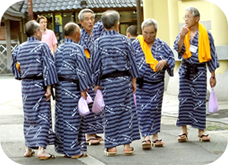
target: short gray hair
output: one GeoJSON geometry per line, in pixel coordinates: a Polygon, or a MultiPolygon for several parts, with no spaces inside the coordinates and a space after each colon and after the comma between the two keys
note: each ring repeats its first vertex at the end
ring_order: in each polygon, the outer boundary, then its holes
{"type": "Polygon", "coordinates": [[[118,22],[119,22],[120,16],[118,12],[114,10],[108,10],[103,13],[102,14],[101,18],[103,25],[106,29],[110,29],[114,27],[117,21],[118,22]]]}
{"type": "Polygon", "coordinates": [[[88,13],[88,12],[92,13],[94,17],[95,17],[95,16],[94,12],[90,9],[84,9],[80,11],[78,17],[79,20],[83,21],[84,19],[83,13],[88,13]]]}
{"type": "Polygon", "coordinates": [[[144,20],[141,26],[142,31],[144,27],[147,26],[154,25],[156,33],[158,29],[158,24],[156,20],[151,18],[147,18],[149,19],[144,20]]]}
{"type": "Polygon", "coordinates": [[[198,10],[194,7],[186,7],[185,9],[185,13],[187,11],[191,12],[194,17],[196,17],[196,16],[200,17],[200,14],[198,10]]]}
{"type": "Polygon", "coordinates": [[[35,35],[36,30],[40,30],[40,25],[37,21],[33,20],[30,21],[25,24],[25,30],[27,37],[31,37],[35,35]]]}

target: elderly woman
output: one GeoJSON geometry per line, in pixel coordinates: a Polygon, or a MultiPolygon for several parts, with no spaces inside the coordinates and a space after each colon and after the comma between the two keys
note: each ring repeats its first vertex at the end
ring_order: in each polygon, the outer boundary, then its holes
{"type": "Polygon", "coordinates": [[[92,61],[95,84],[95,93],[98,88],[102,90],[105,106],[104,112],[105,114],[104,118],[105,122],[104,126],[105,138],[105,153],[107,156],[116,155],[116,146],[124,145],[124,155],[133,155],[133,147],[130,147],[130,143],[135,140],[140,139],[139,131],[136,113],[133,97],[133,93],[135,93],[136,89],[136,78],[138,75],[138,71],[134,56],[134,52],[130,41],[127,37],[122,35],[118,33],[119,23],[119,13],[112,10],[110,10],[103,13],[101,18],[103,25],[107,31],[99,38],[94,42],[94,53],[92,57],[93,59],[92,61]]]}
{"type": "Polygon", "coordinates": [[[137,65],[139,70],[139,77],[137,80],[137,93],[136,91],[137,109],[140,129],[144,139],[142,143],[142,149],[151,149],[151,142],[150,137],[152,134],[152,142],[155,147],[162,146],[164,142],[158,138],[158,132],[160,132],[161,111],[164,89],[164,85],[165,69],[171,77],[173,75],[173,71],[175,64],[174,56],[171,49],[169,47],[165,42],[157,38],[156,37],[158,26],[156,20],[150,18],[145,20],[142,24],[142,35],[138,36],[133,43],[135,49],[137,65]]]}
{"type": "Polygon", "coordinates": [[[182,133],[178,137],[178,142],[184,142],[188,140],[187,133],[187,125],[191,125],[193,127],[198,129],[198,135],[200,140],[205,141],[210,141],[209,135],[204,133],[206,122],[206,100],[207,84],[206,82],[207,78],[207,74],[206,63],[211,74],[210,81],[211,88],[212,87],[216,86],[215,71],[219,66],[219,65],[212,35],[203,25],[199,23],[200,17],[200,13],[196,8],[192,7],[185,8],[185,24],[182,28],[180,33],[177,37],[174,43],[174,49],[178,51],[178,57],[182,60],[179,72],[179,114],[177,122],[177,126],[180,126],[182,129],[182,133]]]}

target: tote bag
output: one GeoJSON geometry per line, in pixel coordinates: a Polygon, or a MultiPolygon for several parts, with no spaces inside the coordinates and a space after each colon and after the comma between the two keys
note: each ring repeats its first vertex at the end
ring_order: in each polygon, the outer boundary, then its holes
{"type": "Polygon", "coordinates": [[[98,88],[97,91],[96,95],[94,99],[93,107],[92,108],[92,112],[96,113],[96,114],[101,112],[104,108],[105,106],[102,93],[98,88]]]}
{"type": "Polygon", "coordinates": [[[217,100],[214,89],[212,87],[212,90],[210,94],[209,103],[209,111],[208,109],[209,113],[216,113],[219,109],[217,100]]]}

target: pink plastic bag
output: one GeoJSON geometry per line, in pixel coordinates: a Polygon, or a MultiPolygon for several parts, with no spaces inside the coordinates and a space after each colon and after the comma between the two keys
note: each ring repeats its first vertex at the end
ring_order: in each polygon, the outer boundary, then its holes
{"type": "Polygon", "coordinates": [[[209,103],[209,111],[208,109],[209,113],[216,113],[219,109],[217,99],[215,93],[213,88],[210,94],[209,103]]]}
{"type": "Polygon", "coordinates": [[[84,116],[89,114],[90,112],[87,102],[82,96],[79,100],[78,105],[78,111],[81,116],[84,116]]]}
{"type": "Polygon", "coordinates": [[[93,107],[92,108],[92,112],[96,113],[96,114],[100,112],[104,109],[105,106],[102,93],[98,88],[96,95],[94,99],[93,107]]]}

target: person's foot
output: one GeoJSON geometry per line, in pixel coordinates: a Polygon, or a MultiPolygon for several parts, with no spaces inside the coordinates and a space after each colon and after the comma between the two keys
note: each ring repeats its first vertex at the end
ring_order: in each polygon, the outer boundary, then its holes
{"type": "Polygon", "coordinates": [[[33,150],[29,149],[28,151],[27,149],[24,155],[24,157],[32,157],[35,153],[33,150]]]}
{"type": "Polygon", "coordinates": [[[117,151],[116,147],[112,147],[114,148],[107,148],[104,150],[104,154],[107,156],[115,156],[117,152],[117,151]]]}
{"type": "Polygon", "coordinates": [[[55,157],[55,156],[51,154],[44,152],[46,153],[38,154],[37,153],[37,157],[41,160],[54,159],[55,157]]]}
{"type": "Polygon", "coordinates": [[[134,148],[129,146],[131,145],[130,144],[126,144],[125,146],[124,144],[124,155],[133,155],[134,152],[134,148]]]}
{"type": "Polygon", "coordinates": [[[183,134],[179,134],[178,137],[178,142],[187,142],[188,138],[187,133],[181,133],[183,134]]]}
{"type": "Polygon", "coordinates": [[[100,140],[97,139],[95,134],[87,134],[87,141],[86,139],[87,144],[91,145],[95,145],[100,144],[100,140]]]}
{"type": "Polygon", "coordinates": [[[159,147],[163,147],[164,141],[163,143],[162,139],[156,139],[152,141],[152,143],[153,141],[152,146],[159,147]]]}
{"type": "Polygon", "coordinates": [[[205,142],[209,142],[211,138],[210,138],[209,134],[205,134],[204,130],[199,130],[199,135],[198,136],[200,141],[205,142]]]}

